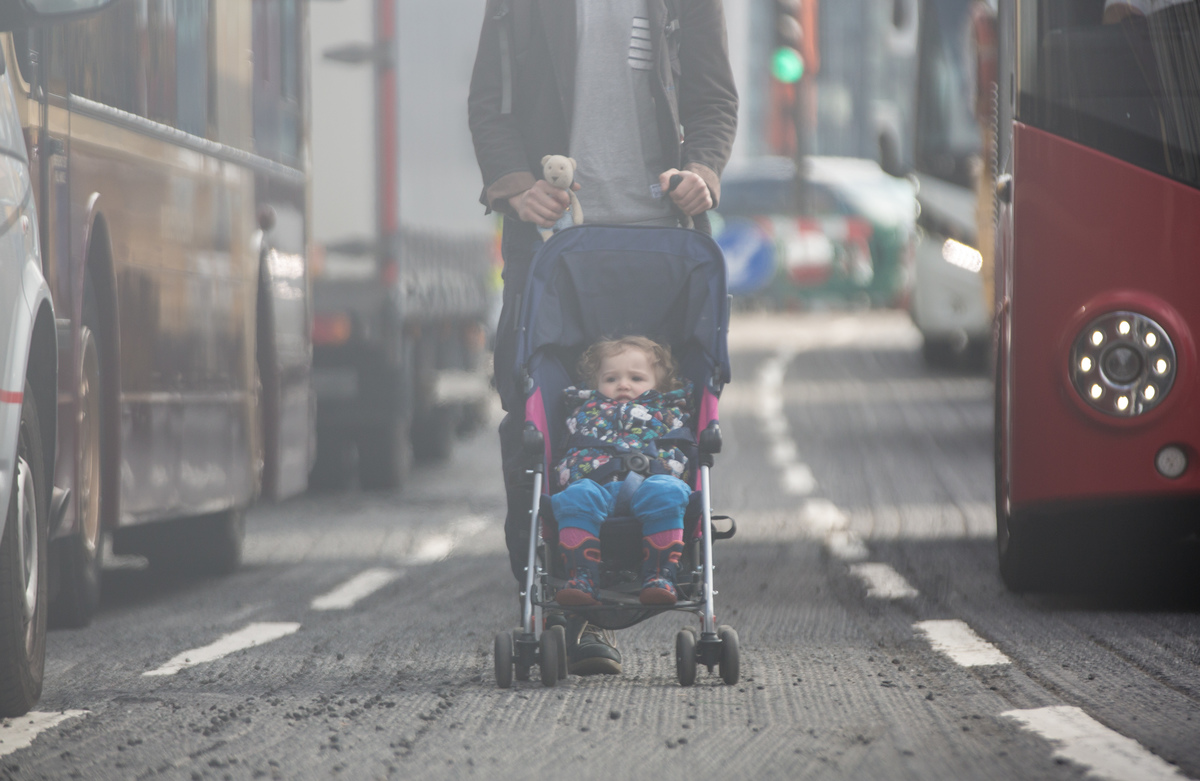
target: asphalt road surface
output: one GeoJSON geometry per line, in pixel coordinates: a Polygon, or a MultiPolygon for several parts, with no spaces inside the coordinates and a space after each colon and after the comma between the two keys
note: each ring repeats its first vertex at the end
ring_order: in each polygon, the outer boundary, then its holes
{"type": "Polygon", "coordinates": [[[726,447],[714,471],[714,506],[738,519],[738,536],[715,546],[718,618],[740,632],[742,681],[733,687],[702,669],[694,688],[675,682],[674,634],[695,617],[670,613],[618,633],[625,671],[621,677],[572,677],[550,689],[533,680],[500,691],[492,675],[492,636],[517,624],[515,589],[503,552],[497,443],[491,429],[471,438],[446,464],[422,469],[402,494],[320,494],[252,512],[244,568],[228,578],[192,581],[141,568],[137,561],[112,561],[105,572],[103,609],[89,629],[50,633],[45,692],[34,714],[0,723],[0,777],[31,779],[465,778],[1200,779],[1200,598],[1167,588],[1050,597],[1010,595],[998,580],[993,541],[990,380],[983,374],[929,371],[920,360],[919,338],[900,313],[739,317],[731,333],[736,378],[721,401],[726,447]]]}

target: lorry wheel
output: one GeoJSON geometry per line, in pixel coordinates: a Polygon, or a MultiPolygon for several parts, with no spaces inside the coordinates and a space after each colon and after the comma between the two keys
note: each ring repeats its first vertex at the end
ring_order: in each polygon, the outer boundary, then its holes
{"type": "Polygon", "coordinates": [[[16,464],[0,549],[0,717],[15,717],[28,712],[41,696],[44,669],[48,588],[48,508],[42,436],[31,386],[26,381],[20,420],[16,464]]]}
{"type": "Polygon", "coordinates": [[[454,438],[458,427],[455,407],[443,406],[433,409],[413,422],[412,431],[412,446],[414,455],[418,460],[430,462],[440,462],[448,459],[452,451],[454,438]]]}
{"type": "Polygon", "coordinates": [[[358,437],[358,471],[361,488],[368,490],[393,490],[401,487],[407,479],[413,459],[413,446],[409,419],[405,416],[399,416],[386,425],[381,426],[377,429],[364,431],[358,437]]]}
{"type": "Polygon", "coordinates": [[[90,316],[86,292],[80,341],[82,360],[79,391],[78,442],[78,493],[77,500],[79,528],[72,534],[53,543],[52,550],[60,577],[50,611],[51,626],[66,628],[82,628],[90,623],[98,607],[101,583],[101,461],[103,450],[102,400],[103,390],[99,346],[94,328],[94,313],[90,316]]]}
{"type": "Polygon", "coordinates": [[[349,441],[344,435],[330,431],[319,430],[317,434],[316,456],[309,476],[308,485],[311,490],[322,491],[345,490],[349,485],[352,473],[349,441]]]}

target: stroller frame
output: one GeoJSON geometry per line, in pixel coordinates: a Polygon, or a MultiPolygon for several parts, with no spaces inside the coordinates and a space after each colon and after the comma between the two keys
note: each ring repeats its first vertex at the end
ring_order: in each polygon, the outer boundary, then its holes
{"type": "MultiPolygon", "coordinates": [[[[551,445],[542,429],[531,422],[528,406],[523,437],[523,451],[533,491],[529,515],[529,538],[521,597],[521,625],[518,630],[497,634],[494,645],[496,681],[501,688],[510,687],[515,667],[517,680],[527,680],[533,664],[539,666],[543,685],[553,686],[567,675],[567,645],[564,621],[545,627],[547,616],[572,615],[582,619],[628,614],[635,616],[624,627],[664,612],[679,611],[699,615],[699,635],[689,626],[676,635],[676,673],[681,686],[693,685],[698,664],[706,666],[710,673],[717,667],[725,684],[734,685],[741,677],[737,633],[729,626],[717,624],[714,601],[713,541],[731,538],[736,532],[736,523],[730,517],[713,515],[711,501],[711,471],[715,454],[721,451],[721,431],[715,415],[697,436],[699,517],[695,537],[685,541],[685,560],[690,560],[691,582],[684,582],[682,566],[676,583],[682,598],[673,605],[649,606],[638,603],[636,598],[601,588],[602,605],[588,607],[563,607],[553,601],[553,592],[565,583],[552,575],[550,563],[557,553],[541,530],[547,464],[551,461],[551,445]],[[729,530],[715,530],[713,520],[729,520],[729,530]]],[[[716,394],[728,377],[728,360],[724,348],[729,303],[724,287],[724,266],[720,251],[710,238],[685,229],[596,226],[568,228],[555,235],[537,252],[530,270],[524,302],[529,306],[539,260],[548,255],[552,259],[558,243],[587,244],[586,232],[668,231],[688,235],[672,237],[713,254],[720,264],[719,288],[707,296],[719,298],[715,339],[719,339],[720,355],[712,375],[716,394]]],[[[518,360],[527,387],[533,383],[524,367],[537,345],[530,346],[526,313],[521,312],[522,340],[518,360]]]]}

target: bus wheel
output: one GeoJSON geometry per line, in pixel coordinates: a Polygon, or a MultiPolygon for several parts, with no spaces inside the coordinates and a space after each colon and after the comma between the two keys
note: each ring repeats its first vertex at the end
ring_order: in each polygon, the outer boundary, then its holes
{"type": "Polygon", "coordinates": [[[927,366],[937,369],[943,369],[952,368],[956,363],[959,357],[954,344],[949,338],[936,338],[926,336],[922,344],[922,356],[927,366]]]}
{"type": "Polygon", "coordinates": [[[1007,514],[998,511],[997,516],[997,547],[999,566],[1002,579],[1008,589],[1017,593],[1023,593],[1035,589],[1037,580],[1028,550],[1028,540],[1019,532],[1014,536],[1011,521],[1007,514]]]}
{"type": "Polygon", "coordinates": [[[123,553],[133,553],[146,556],[154,570],[164,573],[190,576],[225,575],[234,572],[240,564],[244,538],[245,518],[244,508],[236,507],[207,515],[161,522],[119,530],[114,539],[114,550],[123,553]]]}
{"type": "Polygon", "coordinates": [[[78,528],[70,535],[54,542],[53,549],[59,576],[50,612],[52,626],[78,629],[90,623],[98,607],[101,584],[101,500],[102,486],[101,463],[103,448],[103,370],[97,336],[97,319],[94,295],[89,282],[85,288],[85,297],[80,339],[81,357],[77,442],[78,528]]]}
{"type": "Polygon", "coordinates": [[[245,529],[245,508],[237,507],[231,509],[200,518],[193,521],[199,528],[199,537],[193,555],[197,571],[202,574],[225,575],[235,572],[241,564],[245,529]]]}
{"type": "Polygon", "coordinates": [[[26,382],[20,420],[16,465],[3,533],[0,543],[0,717],[13,717],[25,714],[37,702],[42,690],[46,635],[46,605],[48,594],[48,558],[46,549],[48,529],[45,464],[39,423],[31,386],[26,382]]]}

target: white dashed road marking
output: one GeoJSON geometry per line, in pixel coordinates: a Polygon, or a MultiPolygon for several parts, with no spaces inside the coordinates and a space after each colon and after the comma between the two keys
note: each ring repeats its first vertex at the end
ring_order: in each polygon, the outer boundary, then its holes
{"type": "Polygon", "coordinates": [[[849,529],[849,518],[833,503],[824,499],[810,499],[803,504],[800,511],[800,521],[811,535],[824,541],[831,555],[843,561],[851,562],[865,560],[870,555],[865,544],[858,534],[849,529]]]}
{"type": "Polygon", "coordinates": [[[185,668],[216,660],[237,651],[274,641],[297,631],[300,627],[300,623],[284,622],[267,622],[251,624],[236,632],[224,636],[207,646],[180,653],[160,668],[143,673],[143,676],[158,676],[173,675],[185,668]]]}
{"type": "MultiPolygon", "coordinates": [[[[1085,768],[1088,776],[1116,781],[1174,781],[1185,778],[1180,771],[1134,741],[1098,723],[1077,707],[1057,706],[1026,710],[1012,710],[1001,714],[1054,745],[1054,756],[1085,768]]],[[[847,327],[822,329],[821,334],[785,347],[761,365],[754,394],[729,399],[752,404],[769,447],[768,461],[779,470],[783,492],[795,496],[812,496],[818,487],[811,469],[798,458],[798,450],[784,415],[783,382],[786,368],[797,352],[854,341],[856,329],[836,320],[828,325],[847,327]]],[[[823,540],[831,555],[850,564],[849,571],[866,585],[868,598],[910,599],[920,594],[897,571],[885,564],[864,561],[870,554],[861,536],[850,528],[850,518],[827,499],[810,498],[800,506],[799,523],[810,536],[823,540]]],[[[965,667],[1009,665],[1012,661],[992,644],[977,635],[965,622],[958,620],[931,620],[914,623],[914,629],[926,636],[933,649],[965,667]]],[[[800,403],[842,402],[850,391],[864,397],[866,391],[857,384],[808,384],[800,403]]],[[[912,388],[889,383],[885,391],[892,395],[910,395],[924,391],[912,382],[912,388]]],[[[778,344],[778,335],[772,330],[763,332],[761,348],[778,344]]]]}
{"type": "Polygon", "coordinates": [[[390,569],[374,568],[363,572],[328,593],[314,599],[310,605],[313,610],[323,611],[348,609],[364,598],[372,594],[400,577],[402,572],[390,569]]]}
{"type": "Polygon", "coordinates": [[[757,413],[762,430],[769,443],[768,458],[780,470],[784,493],[795,496],[808,496],[815,492],[817,483],[811,469],[799,460],[794,440],[783,412],[783,382],[786,368],[796,354],[785,350],[767,359],[759,369],[757,385],[757,413]]]}
{"type": "Polygon", "coordinates": [[[1008,657],[993,645],[977,635],[965,622],[958,620],[930,620],[916,623],[913,628],[926,635],[933,649],[947,656],[960,665],[966,667],[998,665],[1007,665],[1011,663],[1008,657]]]}
{"type": "Polygon", "coordinates": [[[1087,769],[1088,776],[1118,781],[1171,781],[1186,778],[1177,768],[1150,752],[1134,740],[1123,736],[1094,720],[1079,708],[1068,706],[1055,706],[1026,710],[1011,710],[1001,714],[1049,741],[1054,748],[1053,755],[1087,769]]]}
{"type": "Polygon", "coordinates": [[[60,712],[51,713],[43,712],[30,712],[23,716],[7,720],[0,720],[3,727],[0,731],[0,756],[4,756],[29,746],[39,734],[69,719],[86,715],[89,711],[81,710],[67,710],[60,712]]]}
{"type": "Polygon", "coordinates": [[[410,561],[420,564],[436,562],[446,559],[454,548],[455,538],[450,534],[434,534],[421,539],[414,552],[410,557],[410,561]]]}
{"type": "Polygon", "coordinates": [[[811,470],[805,463],[793,463],[784,468],[782,479],[784,491],[790,495],[805,496],[811,495],[816,490],[817,484],[816,480],[811,470]]]}
{"type": "Polygon", "coordinates": [[[491,522],[483,516],[469,515],[446,524],[445,531],[421,537],[414,543],[412,554],[408,557],[408,561],[414,564],[426,564],[444,560],[450,556],[456,544],[461,540],[469,538],[488,528],[491,522]]]}
{"type": "Polygon", "coordinates": [[[851,565],[850,572],[864,582],[867,587],[867,597],[886,599],[900,599],[917,597],[920,593],[914,588],[896,571],[889,565],[882,563],[860,563],[851,565]]]}

